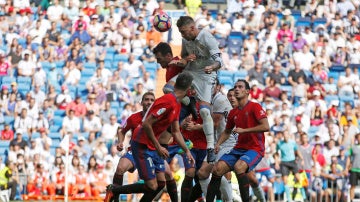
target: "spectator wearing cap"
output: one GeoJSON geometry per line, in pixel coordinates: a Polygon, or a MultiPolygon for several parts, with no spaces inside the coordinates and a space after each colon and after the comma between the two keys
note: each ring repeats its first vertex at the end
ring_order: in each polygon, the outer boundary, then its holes
{"type": "Polygon", "coordinates": [[[61,93],[56,96],[56,104],[58,107],[58,109],[65,110],[67,106],[72,100],[71,95],[70,97],[69,91],[66,85],[63,85],[61,88],[61,93]]]}
{"type": "Polygon", "coordinates": [[[131,40],[130,44],[131,44],[132,53],[139,58],[143,55],[145,47],[146,47],[146,40],[145,38],[141,38],[140,34],[141,34],[140,32],[136,30],[135,33],[135,37],[131,40]]]}
{"type": "Polygon", "coordinates": [[[91,19],[87,30],[90,36],[96,39],[96,40],[100,40],[101,34],[103,30],[103,27],[101,23],[99,23],[99,17],[96,13],[89,18],[91,19]]]}
{"type": "Polygon", "coordinates": [[[45,133],[48,134],[49,132],[49,124],[48,120],[46,116],[44,116],[44,112],[41,110],[39,110],[38,115],[38,117],[32,121],[32,132],[41,132],[41,130],[45,130],[45,133]]]}
{"type": "Polygon", "coordinates": [[[81,136],[79,136],[77,145],[74,146],[74,151],[76,150],[79,157],[82,163],[83,162],[87,162],[92,152],[91,146],[87,144],[85,137],[81,136]]]}
{"type": "MultiPolygon", "coordinates": [[[[244,30],[246,25],[246,18],[244,18],[244,16],[242,12],[237,12],[233,14],[235,17],[235,18],[232,22],[232,31],[235,31],[240,32],[244,30]]],[[[211,18],[211,15],[209,12],[210,16],[211,18]]]]}
{"type": "Polygon", "coordinates": [[[215,27],[213,33],[214,34],[216,38],[223,39],[228,39],[226,38],[230,35],[231,29],[231,24],[227,22],[227,18],[224,13],[224,15],[222,15],[220,21],[218,21],[215,23],[215,27]]]}
{"type": "Polygon", "coordinates": [[[25,108],[23,108],[19,116],[15,118],[14,125],[13,129],[14,128],[18,133],[19,130],[19,133],[26,133],[30,135],[31,134],[32,120],[28,115],[28,110],[25,108]]]}
{"type": "Polygon", "coordinates": [[[5,76],[9,75],[8,73],[10,69],[10,64],[6,59],[5,53],[1,53],[0,56],[0,76],[5,76]]]}
{"type": "Polygon", "coordinates": [[[29,50],[25,50],[24,53],[24,58],[19,62],[18,67],[18,76],[22,76],[29,77],[33,76],[33,75],[35,72],[36,65],[35,64],[31,59],[30,61],[30,56],[31,52],[29,50]]]}
{"type": "Polygon", "coordinates": [[[59,4],[59,0],[53,0],[53,1],[52,5],[50,5],[47,11],[47,16],[50,21],[56,22],[60,20],[61,20],[61,16],[64,12],[64,8],[63,6],[59,4]]]}
{"type": "Polygon", "coordinates": [[[75,114],[74,110],[70,109],[68,114],[63,118],[62,127],[60,131],[61,135],[65,136],[63,135],[70,133],[74,134],[78,134],[80,131],[80,120],[79,118],[75,116],[75,114]]]}
{"type": "Polygon", "coordinates": [[[66,114],[68,114],[71,109],[74,110],[74,115],[79,118],[84,118],[86,114],[86,107],[84,103],[82,103],[81,96],[77,94],[75,100],[69,103],[66,108],[66,114]]]}
{"type": "Polygon", "coordinates": [[[325,114],[327,110],[327,106],[325,101],[321,98],[322,95],[320,91],[316,89],[312,91],[312,95],[311,99],[307,102],[307,112],[309,112],[309,115],[312,110],[318,105],[318,106],[321,110],[322,114],[325,114]]]}
{"type": "Polygon", "coordinates": [[[106,192],[106,186],[109,184],[111,184],[111,180],[110,176],[108,176],[104,170],[104,166],[103,164],[99,164],[96,166],[96,170],[90,173],[90,184],[92,188],[92,195],[96,197],[99,197],[101,193],[102,194],[106,192]]]}
{"type": "Polygon", "coordinates": [[[290,9],[284,9],[286,10],[282,11],[283,16],[281,20],[280,21],[282,25],[285,23],[288,25],[290,30],[294,30],[295,22],[295,20],[290,9]]]}
{"type": "Polygon", "coordinates": [[[87,111],[88,113],[91,109],[95,114],[95,115],[99,115],[100,109],[100,108],[99,104],[95,102],[96,100],[96,94],[92,93],[88,95],[88,99],[85,104],[87,111]]]}
{"type": "Polygon", "coordinates": [[[41,136],[35,139],[36,143],[36,147],[40,149],[40,150],[44,150],[46,146],[51,146],[52,144],[52,140],[47,134],[47,130],[45,128],[41,128],[37,131],[39,131],[40,135],[41,136]]]}
{"type": "Polygon", "coordinates": [[[250,97],[249,97],[250,99],[260,103],[262,102],[264,97],[263,92],[259,87],[259,82],[257,80],[253,80],[249,82],[251,83],[250,84],[251,88],[249,92],[250,97]]]}
{"type": "Polygon", "coordinates": [[[79,22],[77,26],[77,30],[73,33],[70,39],[70,43],[71,43],[76,39],[74,38],[78,38],[82,44],[86,44],[90,41],[91,37],[87,31],[87,30],[84,29],[84,24],[81,22],[79,22]]]}
{"type": "Polygon", "coordinates": [[[16,137],[12,140],[10,142],[10,150],[13,151],[14,151],[16,146],[17,146],[21,149],[24,150],[28,147],[28,143],[25,141],[21,132],[16,132],[16,137]]]}
{"type": "Polygon", "coordinates": [[[14,132],[10,127],[9,123],[5,123],[4,128],[5,129],[1,130],[1,140],[4,141],[12,141],[14,138],[14,132]]]}
{"type": "Polygon", "coordinates": [[[20,14],[15,17],[16,21],[15,24],[16,24],[18,29],[21,30],[30,28],[30,24],[31,25],[29,17],[27,15],[27,10],[25,9],[21,9],[20,8],[19,13],[20,14]]]}
{"type": "Polygon", "coordinates": [[[95,115],[94,111],[90,110],[87,113],[87,117],[85,117],[84,121],[84,125],[83,125],[85,133],[86,132],[92,132],[96,133],[100,132],[100,131],[102,127],[101,121],[99,117],[95,115]]]}
{"type": "Polygon", "coordinates": [[[248,31],[252,31],[256,32],[259,31],[260,22],[255,16],[255,14],[252,10],[247,17],[246,20],[246,24],[245,29],[248,31]]]}

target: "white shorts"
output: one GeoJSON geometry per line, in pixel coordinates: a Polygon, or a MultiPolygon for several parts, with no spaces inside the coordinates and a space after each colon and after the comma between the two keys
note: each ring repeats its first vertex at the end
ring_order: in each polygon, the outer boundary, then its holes
{"type": "Polygon", "coordinates": [[[218,160],[225,154],[231,153],[229,152],[234,148],[232,147],[220,147],[220,149],[216,157],[216,161],[220,161],[218,160]]]}
{"type": "MultiPolygon", "coordinates": [[[[210,74],[207,74],[202,72],[198,72],[194,71],[184,70],[183,72],[185,71],[189,73],[193,76],[193,80],[192,84],[196,92],[196,98],[201,101],[205,101],[206,102],[211,103],[212,97],[213,92],[215,84],[216,74],[214,71],[210,74]]],[[[171,79],[171,81],[175,82],[177,78],[177,76],[176,76],[171,79]]]]}

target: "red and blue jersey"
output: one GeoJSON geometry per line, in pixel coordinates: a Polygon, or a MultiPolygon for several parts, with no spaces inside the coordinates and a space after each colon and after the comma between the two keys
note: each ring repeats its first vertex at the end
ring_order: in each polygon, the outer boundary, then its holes
{"type": "MultiPolygon", "coordinates": [[[[183,71],[184,67],[181,67],[177,65],[173,64],[172,64],[167,67],[166,68],[166,82],[170,81],[169,80],[183,71]]],[[[175,57],[171,60],[180,60],[180,58],[179,57],[175,57]]]]}
{"type": "MultiPolygon", "coordinates": [[[[157,119],[155,123],[152,126],[153,131],[157,140],[160,136],[174,121],[178,121],[181,107],[181,103],[177,101],[176,97],[173,93],[169,93],[164,95],[156,100],[148,110],[144,118],[148,118],[151,115],[157,119]]],[[[150,150],[156,150],[153,144],[143,129],[141,125],[136,128],[133,134],[133,141],[143,144],[147,145],[150,150]]]]}
{"type": "MultiPolygon", "coordinates": [[[[263,109],[260,104],[253,102],[249,101],[243,108],[238,107],[231,110],[228,116],[227,121],[226,129],[230,129],[231,130],[235,128],[252,128],[258,125],[260,120],[264,118],[267,118],[266,113],[263,109]]],[[[263,156],[265,148],[264,147],[265,139],[263,131],[258,133],[249,133],[239,134],[237,142],[234,148],[250,150],[254,150],[263,156]]]]}
{"type": "Polygon", "coordinates": [[[133,133],[135,129],[136,128],[140,125],[141,125],[143,117],[143,112],[141,111],[138,112],[133,114],[129,116],[125,123],[122,127],[121,132],[125,135],[130,129],[133,133]]]}

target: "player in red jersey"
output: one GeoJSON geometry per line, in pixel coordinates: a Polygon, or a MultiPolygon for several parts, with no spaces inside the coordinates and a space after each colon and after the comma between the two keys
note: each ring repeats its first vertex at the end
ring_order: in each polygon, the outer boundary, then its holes
{"type": "Polygon", "coordinates": [[[167,150],[165,147],[161,146],[158,140],[163,132],[170,126],[172,135],[185,152],[189,162],[194,163],[194,160],[181,135],[178,121],[181,105],[179,101],[184,97],[191,86],[192,82],[192,76],[187,73],[179,74],[174,87],[174,92],[165,95],[157,99],[149,109],[145,115],[142,124],[136,128],[133,134],[133,139],[131,143],[132,150],[137,152],[133,157],[141,179],[146,183],[142,184],[135,184],[120,186],[109,185],[107,191],[108,193],[119,194],[144,193],[144,194],[140,201],[150,201],[165,187],[165,177],[164,173],[165,169],[165,160],[169,155],[167,150]]]}
{"type": "Polygon", "coordinates": [[[255,167],[264,155],[264,144],[265,140],[264,133],[269,130],[269,125],[265,111],[262,108],[260,104],[248,100],[250,88],[249,83],[245,80],[238,80],[235,84],[234,88],[235,90],[235,95],[238,101],[238,107],[231,110],[228,116],[226,127],[223,133],[222,133],[215,146],[215,152],[218,152],[221,144],[226,140],[227,140],[232,133],[238,133],[238,139],[236,144],[230,153],[223,155],[214,167],[211,180],[207,192],[206,201],[213,201],[215,197],[216,191],[220,185],[221,181],[221,176],[230,171],[234,170],[238,180],[242,201],[246,202],[250,201],[249,190],[249,180],[246,173],[254,169],[255,167]]]}
{"type": "MultiPolygon", "coordinates": [[[[142,123],[142,120],[145,114],[148,109],[153,103],[155,99],[155,97],[154,93],[150,92],[146,92],[142,97],[141,104],[143,108],[143,110],[133,114],[128,118],[122,128],[118,127],[118,140],[117,149],[121,152],[124,148],[123,141],[124,143],[125,134],[129,131],[134,132],[135,128],[140,124],[142,123]]],[[[116,185],[122,185],[123,181],[123,177],[124,173],[128,171],[133,173],[135,169],[135,165],[131,149],[129,146],[127,153],[123,156],[120,159],[118,163],[116,171],[113,178],[113,184],[116,185]]],[[[114,202],[118,201],[119,195],[114,195],[114,202]]]]}

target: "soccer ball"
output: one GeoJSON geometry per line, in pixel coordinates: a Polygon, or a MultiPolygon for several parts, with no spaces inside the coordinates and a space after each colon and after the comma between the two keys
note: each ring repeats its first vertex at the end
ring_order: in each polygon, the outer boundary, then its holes
{"type": "Polygon", "coordinates": [[[155,15],[153,21],[153,25],[156,30],[160,32],[164,32],[168,31],[171,27],[172,26],[171,17],[169,17],[166,13],[163,13],[155,15]]]}

